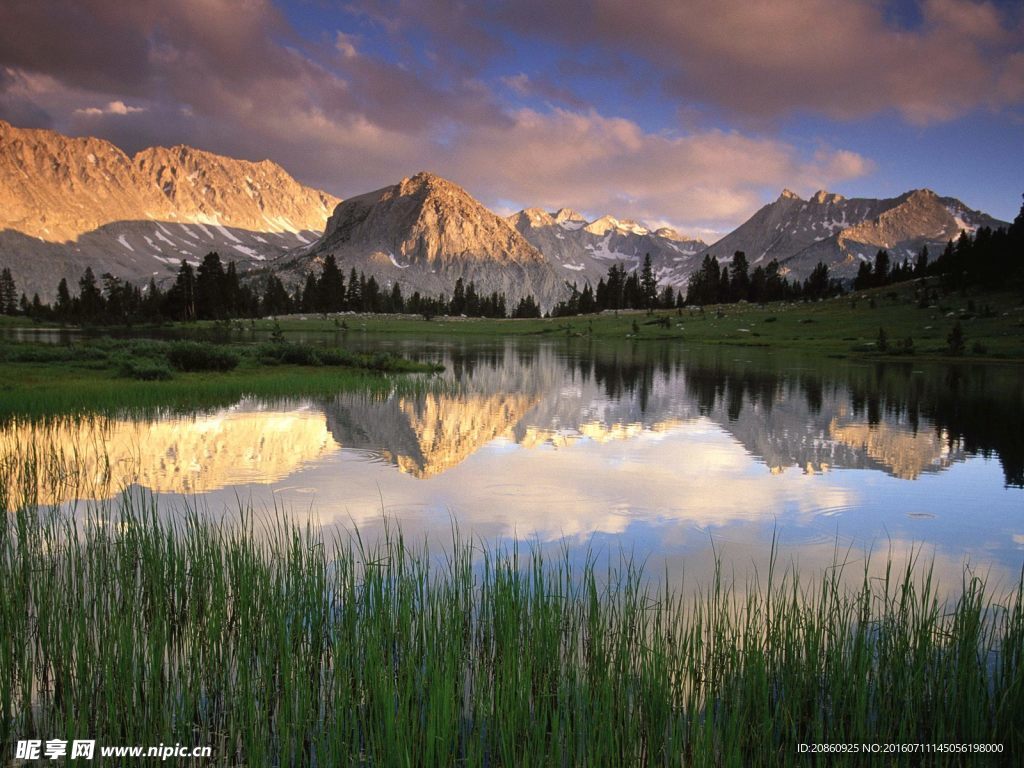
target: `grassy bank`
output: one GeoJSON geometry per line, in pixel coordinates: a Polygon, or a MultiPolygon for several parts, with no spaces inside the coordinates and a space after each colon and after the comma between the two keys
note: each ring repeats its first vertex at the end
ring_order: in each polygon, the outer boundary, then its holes
{"type": "MultiPolygon", "coordinates": [[[[246,514],[216,522],[192,512],[164,517],[150,499],[129,497],[81,515],[40,511],[28,500],[5,498],[0,534],[0,742],[6,751],[15,739],[88,737],[106,743],[211,745],[217,765],[807,765],[798,743],[998,743],[1001,762],[1012,762],[1024,748],[1024,606],[1019,585],[1013,596],[991,596],[983,580],[965,571],[961,594],[948,605],[925,565],[892,563],[881,580],[864,576],[860,588],[848,589],[840,567],[811,584],[782,567],[739,590],[719,572],[696,597],[683,599],[673,584],[652,583],[635,563],[623,558],[608,566],[570,556],[547,561],[537,552],[483,547],[454,534],[451,548],[441,557],[406,543],[397,529],[373,545],[354,538],[325,538],[317,528],[277,517],[268,522],[246,514]]],[[[924,763],[960,762],[961,755],[924,755],[924,763]]],[[[878,757],[850,756],[849,764],[875,764],[878,757]]],[[[7,460],[5,490],[20,465],[7,460]]]]}
{"type": "Polygon", "coordinates": [[[385,353],[352,353],[342,349],[277,342],[254,344],[218,344],[183,341],[93,339],[67,346],[31,343],[0,343],[0,418],[16,414],[29,415],[67,414],[85,410],[105,412],[156,407],[191,409],[231,404],[244,394],[265,397],[306,396],[355,389],[387,391],[395,384],[392,374],[433,372],[439,368],[385,353]]]}
{"type": "Polygon", "coordinates": [[[911,338],[914,358],[937,359],[1024,359],[1024,308],[1018,295],[1007,293],[949,294],[920,306],[914,284],[902,284],[819,302],[763,305],[735,304],[648,313],[632,311],[566,318],[526,320],[498,320],[436,317],[428,321],[418,317],[370,315],[294,316],[248,322],[236,326],[268,332],[278,327],[284,332],[425,334],[452,338],[493,335],[589,336],[594,338],[651,340],[668,339],[685,343],[769,348],[843,357],[887,358],[906,357],[903,345],[911,338]],[[964,339],[964,352],[955,355],[950,352],[948,337],[959,320],[964,339]],[[879,330],[884,328],[889,349],[878,349],[879,330]]]}

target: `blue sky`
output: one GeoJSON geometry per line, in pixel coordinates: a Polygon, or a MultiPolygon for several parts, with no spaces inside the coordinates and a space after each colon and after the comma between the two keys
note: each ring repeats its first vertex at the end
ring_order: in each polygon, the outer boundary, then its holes
{"type": "Polygon", "coordinates": [[[16,124],[107,138],[130,152],[154,144],[188,144],[239,157],[276,160],[301,181],[345,197],[375,189],[424,169],[448,176],[502,214],[525,206],[573,207],[593,217],[608,213],[676,227],[706,239],[736,226],[786,187],[806,196],[823,187],[850,196],[892,196],[924,186],[1007,220],[1017,215],[1024,190],[1024,7],[1020,3],[967,0],[591,0],[587,2],[407,0],[199,0],[116,2],[112,0],[42,0],[0,5],[0,117],[16,124]]]}

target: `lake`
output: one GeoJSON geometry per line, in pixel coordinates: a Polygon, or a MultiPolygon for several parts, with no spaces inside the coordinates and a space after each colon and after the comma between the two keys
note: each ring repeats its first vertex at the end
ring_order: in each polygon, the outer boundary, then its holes
{"type": "MultiPolygon", "coordinates": [[[[718,556],[739,573],[765,570],[774,541],[784,559],[815,570],[845,560],[859,578],[865,552],[902,558],[919,549],[950,588],[958,586],[965,562],[1012,586],[1024,560],[1024,395],[1019,367],[807,359],[740,348],[689,349],[676,343],[634,340],[597,342],[582,338],[518,338],[453,341],[345,333],[347,347],[386,348],[417,359],[441,361],[446,372],[412,394],[399,388],[390,396],[350,393],[314,399],[263,401],[245,398],[229,408],[185,414],[79,417],[39,426],[14,423],[0,429],[0,444],[10,446],[46,438],[74,453],[92,490],[84,495],[109,499],[125,485],[156,492],[165,508],[186,503],[218,516],[242,503],[376,535],[385,519],[398,521],[407,537],[445,544],[453,528],[483,540],[628,553],[647,561],[649,574],[704,578],[718,556]]],[[[49,502],[67,502],[83,492],[70,487],[50,492],[49,502]]]]}

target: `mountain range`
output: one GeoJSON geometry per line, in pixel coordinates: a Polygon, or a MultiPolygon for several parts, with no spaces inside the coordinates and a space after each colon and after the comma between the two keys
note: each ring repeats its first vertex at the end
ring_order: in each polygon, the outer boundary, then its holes
{"type": "Polygon", "coordinates": [[[87,267],[139,283],[171,280],[183,259],[196,264],[210,250],[237,262],[241,271],[270,268],[295,285],[332,253],[342,268],[372,274],[385,289],[398,282],[406,293],[449,294],[458,278],[475,282],[478,293],[504,292],[510,303],[532,293],[545,310],[566,295],[568,284],[596,283],[614,262],[636,270],[648,253],[659,281],[680,289],[707,254],[725,262],[742,249],[752,265],[777,259],[786,274],[801,280],[821,261],[838,277],[853,278],[860,263],[885,247],[897,261],[912,256],[925,244],[935,253],[961,232],[1006,225],[949,197],[941,197],[929,190],[915,190],[890,199],[850,198],[821,191],[806,201],[788,189],[732,232],[711,245],[674,231],[608,215],[589,221],[568,207],[552,212],[530,207],[504,219],[492,212],[455,183],[421,171],[390,186],[344,200],[300,184],[275,162],[238,160],[185,146],[148,148],[130,156],[104,139],[67,137],[53,131],[18,128],[0,120],[0,265],[10,268],[20,290],[51,300],[60,277],[73,284],[87,267]]]}
{"type": "Polygon", "coordinates": [[[322,234],[325,221],[340,200],[330,195],[299,184],[280,166],[268,160],[253,162],[229,158],[185,146],[148,148],[130,156],[109,142],[94,138],[71,138],[49,130],[21,129],[0,120],[0,264],[10,267],[20,290],[51,298],[61,276],[73,285],[88,265],[99,275],[105,272],[136,282],[168,278],[176,272],[183,258],[196,263],[211,250],[247,268],[311,244],[322,234]]]}
{"type": "MultiPolygon", "coordinates": [[[[878,249],[888,250],[893,262],[913,259],[923,246],[927,246],[934,257],[964,230],[971,233],[984,226],[995,228],[1008,225],[985,214],[971,209],[955,198],[940,197],[930,190],[918,189],[890,199],[848,198],[821,190],[806,201],[787,189],[772,203],[764,206],[739,227],[706,249],[705,253],[725,262],[737,251],[743,251],[752,265],[777,259],[784,271],[802,279],[820,262],[827,264],[832,274],[842,278],[854,278],[861,260],[873,261],[878,249]]],[[[675,280],[684,280],[684,275],[672,275],[675,280]]]]}

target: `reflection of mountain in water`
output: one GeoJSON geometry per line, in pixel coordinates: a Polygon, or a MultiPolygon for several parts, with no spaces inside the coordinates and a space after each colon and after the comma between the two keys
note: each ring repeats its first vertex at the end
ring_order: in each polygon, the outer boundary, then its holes
{"type": "MultiPolygon", "coordinates": [[[[66,420],[43,428],[15,424],[0,430],[0,448],[35,443],[45,450],[56,447],[76,471],[71,474],[90,485],[136,482],[158,492],[199,493],[248,482],[275,482],[339,447],[367,450],[414,477],[429,478],[452,469],[493,440],[504,437],[527,449],[544,446],[560,449],[587,443],[630,440],[646,432],[667,432],[702,417],[715,424],[776,473],[794,467],[810,473],[835,468],[876,469],[906,480],[942,470],[973,453],[998,452],[1009,485],[1024,485],[1021,442],[1024,431],[1021,384],[1011,370],[936,367],[922,372],[906,365],[847,366],[837,370],[787,369],[773,363],[729,360],[724,352],[686,353],[679,346],[651,344],[530,343],[512,340],[480,349],[447,348],[442,358],[449,378],[434,390],[388,397],[347,392],[321,404],[323,414],[308,404],[261,409],[250,403],[192,418],[66,420]]],[[[70,489],[40,489],[42,501],[57,501],[77,495],[70,489]]]]}
{"type": "Polygon", "coordinates": [[[203,493],[246,482],[271,483],[289,475],[308,462],[323,456],[338,448],[327,429],[323,413],[305,407],[284,411],[263,410],[247,404],[206,415],[145,421],[97,418],[69,419],[44,425],[12,424],[0,431],[0,447],[34,447],[54,466],[62,466],[62,472],[39,474],[63,477],[64,485],[39,487],[39,503],[50,504],[81,497],[104,498],[128,484],[138,484],[158,493],[203,493]]]}
{"type": "Polygon", "coordinates": [[[950,449],[945,435],[932,431],[914,431],[898,425],[882,424],[872,426],[865,423],[840,424],[835,418],[830,424],[830,435],[836,441],[866,455],[896,476],[903,479],[915,479],[923,472],[947,468],[954,461],[963,459],[963,451],[950,449]]]}
{"type": "Polygon", "coordinates": [[[901,398],[888,378],[881,389],[876,375],[869,387],[855,377],[829,379],[827,374],[810,371],[779,371],[717,359],[708,362],[684,357],[678,348],[659,346],[561,348],[542,344],[527,350],[508,342],[480,353],[452,351],[444,362],[451,375],[452,392],[375,400],[357,395],[343,395],[326,405],[330,432],[341,445],[374,450],[405,472],[426,479],[458,465],[479,448],[498,437],[506,437],[527,448],[545,445],[561,449],[583,441],[627,440],[646,431],[662,432],[702,416],[713,420],[776,473],[794,466],[811,473],[834,468],[877,469],[906,480],[945,468],[967,456],[962,441],[922,416],[927,410],[919,380],[910,380],[917,387],[901,398]]]}
{"type": "MultiPolygon", "coordinates": [[[[761,458],[775,474],[795,465],[807,473],[822,472],[831,468],[878,469],[901,479],[914,479],[924,472],[932,472],[947,467],[954,460],[963,460],[965,454],[956,447],[950,448],[935,431],[911,429],[908,424],[892,421],[873,425],[861,419],[851,410],[847,393],[842,391],[827,393],[814,409],[790,386],[783,384],[773,401],[748,401],[737,411],[725,404],[709,410],[707,414],[740,442],[749,453],[761,458]]],[[[733,394],[726,390],[725,400],[733,394]]]]}
{"type": "Polygon", "coordinates": [[[506,435],[528,410],[534,399],[524,394],[476,394],[454,395],[428,393],[414,397],[394,397],[382,400],[363,395],[343,394],[326,406],[328,427],[335,440],[347,448],[360,448],[375,451],[402,471],[420,478],[429,478],[456,466],[493,439],[506,435]]]}
{"type": "Polygon", "coordinates": [[[775,471],[794,463],[811,472],[829,467],[876,468],[900,478],[913,479],[922,473],[941,470],[973,453],[999,453],[1008,485],[1024,484],[1021,457],[1024,412],[1021,408],[1022,384],[1012,370],[940,366],[925,367],[880,363],[868,366],[851,366],[833,371],[807,370],[774,371],[769,368],[719,361],[701,365],[687,365],[684,372],[688,390],[699,400],[702,412],[718,422],[775,471]]]}
{"type": "Polygon", "coordinates": [[[383,399],[357,393],[343,393],[325,404],[328,428],[336,441],[344,447],[375,451],[402,471],[419,478],[429,478],[454,467],[492,440],[509,434],[546,392],[556,386],[555,367],[533,359],[523,359],[510,344],[503,349],[469,359],[452,352],[442,360],[453,378],[451,391],[427,392],[412,396],[396,395],[383,399]]]}

